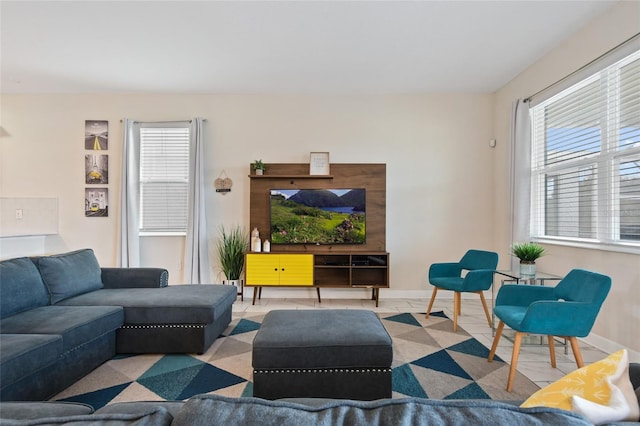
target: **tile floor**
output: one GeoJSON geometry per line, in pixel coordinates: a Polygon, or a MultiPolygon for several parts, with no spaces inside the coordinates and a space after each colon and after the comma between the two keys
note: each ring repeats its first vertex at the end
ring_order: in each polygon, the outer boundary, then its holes
{"type": "MultiPolygon", "coordinates": [[[[244,301],[238,300],[233,307],[234,313],[249,312],[266,312],[276,309],[367,309],[378,312],[425,312],[428,305],[428,299],[381,299],[376,309],[374,301],[362,299],[323,299],[321,304],[315,298],[286,298],[262,298],[252,305],[251,297],[245,297],[244,301]]],[[[577,368],[570,346],[566,356],[563,345],[557,343],[556,348],[557,369],[551,367],[547,345],[522,345],[517,369],[540,387],[545,386],[577,368]]],[[[462,299],[462,313],[458,320],[458,324],[488,348],[493,344],[493,331],[488,325],[479,299],[462,299]]],[[[584,362],[588,364],[606,357],[607,353],[580,340],[580,347],[584,362]]],[[[509,331],[505,329],[496,353],[501,359],[511,360],[512,344],[505,336],[509,331]]],[[[437,298],[434,304],[433,311],[444,311],[447,316],[453,319],[453,299],[437,298]]],[[[487,299],[487,303],[491,304],[491,300],[487,299]]]]}

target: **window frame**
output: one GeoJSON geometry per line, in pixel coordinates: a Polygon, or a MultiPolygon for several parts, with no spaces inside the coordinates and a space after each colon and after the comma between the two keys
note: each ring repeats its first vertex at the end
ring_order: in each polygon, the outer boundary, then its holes
{"type": "MultiPolygon", "coordinates": [[[[191,130],[189,121],[178,121],[174,122],[140,122],[137,129],[139,144],[139,180],[138,184],[139,188],[138,201],[139,205],[138,220],[138,232],[141,237],[150,236],[186,236],[188,224],[188,206],[189,180],[191,177],[190,150],[191,152],[191,130]],[[186,130],[186,146],[182,146],[180,150],[181,154],[186,157],[186,170],[184,170],[185,176],[182,178],[175,178],[167,177],[150,180],[146,178],[143,173],[145,152],[144,145],[143,129],[157,129],[160,131],[164,129],[182,129],[186,130]],[[145,203],[143,198],[145,193],[143,186],[151,183],[177,183],[185,186],[184,190],[180,192],[185,196],[183,213],[184,227],[176,230],[169,227],[166,228],[155,226],[144,227],[144,209],[145,203]]],[[[184,138],[179,143],[184,144],[184,138]]]]}
{"type": "MultiPolygon", "coordinates": [[[[640,253],[640,240],[620,240],[621,213],[620,202],[623,197],[620,191],[621,164],[631,161],[640,161],[640,140],[629,146],[620,146],[620,130],[626,126],[619,119],[621,101],[620,96],[620,73],[624,66],[640,60],[640,51],[635,51],[617,62],[597,71],[591,76],[576,83],[557,94],[531,107],[530,111],[531,133],[531,188],[530,235],[533,240],[546,243],[621,252],[640,253]],[[600,148],[596,153],[550,165],[545,164],[547,144],[545,134],[548,127],[544,117],[545,108],[561,100],[600,79],[597,106],[601,116],[598,121],[600,148]],[[590,166],[595,167],[595,190],[596,208],[594,214],[595,224],[591,225],[594,235],[590,238],[565,236],[547,235],[547,200],[548,178],[574,169],[579,170],[590,166]],[[602,108],[604,102],[606,108],[602,108]]],[[[640,74],[636,74],[639,83],[634,84],[634,94],[637,89],[640,97],[640,74]]],[[[640,109],[630,117],[640,122],[640,109]]],[[[637,137],[634,133],[631,140],[635,141],[637,137]]]]}

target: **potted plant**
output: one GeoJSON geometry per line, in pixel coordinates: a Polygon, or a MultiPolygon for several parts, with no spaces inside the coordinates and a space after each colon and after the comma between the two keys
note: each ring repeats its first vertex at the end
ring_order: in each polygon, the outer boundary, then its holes
{"type": "Polygon", "coordinates": [[[520,259],[520,273],[523,275],[535,275],[536,271],[536,260],[545,254],[545,248],[537,243],[531,242],[520,242],[512,244],[511,253],[516,257],[520,259]]]}
{"type": "Polygon", "coordinates": [[[236,285],[239,289],[243,286],[240,278],[244,268],[244,259],[245,253],[248,249],[248,235],[241,226],[237,225],[227,230],[222,225],[219,229],[219,237],[216,244],[219,264],[226,278],[225,284],[236,285]]]}
{"type": "Polygon", "coordinates": [[[256,160],[251,164],[251,168],[255,171],[257,175],[262,175],[265,170],[266,170],[266,165],[262,162],[261,158],[260,160],[256,160]]]}

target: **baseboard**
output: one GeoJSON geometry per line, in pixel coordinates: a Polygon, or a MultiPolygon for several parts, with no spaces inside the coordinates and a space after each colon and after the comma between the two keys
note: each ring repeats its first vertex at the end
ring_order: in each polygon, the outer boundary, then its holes
{"type": "MultiPolygon", "coordinates": [[[[263,287],[263,296],[269,298],[317,298],[316,287],[310,288],[274,287],[274,288],[263,287]]],[[[351,289],[321,288],[321,297],[328,299],[363,299],[371,297],[372,290],[359,288],[351,289]]],[[[389,299],[423,299],[427,301],[431,298],[431,291],[427,290],[398,290],[382,288],[380,291],[380,300],[389,299]]],[[[449,299],[453,300],[453,292],[449,291],[442,291],[438,293],[438,299],[449,299]]],[[[252,297],[253,293],[254,287],[244,287],[244,297],[252,297]]],[[[478,299],[477,295],[463,293],[463,299],[478,299]]],[[[486,291],[485,296],[489,302],[491,298],[491,291],[486,291]]]]}
{"type": "MultiPolygon", "coordinates": [[[[602,350],[607,353],[612,353],[624,348],[620,344],[598,335],[591,333],[585,338],[579,339],[590,345],[602,350]]],[[[626,348],[628,352],[629,358],[629,362],[640,363],[640,352],[634,351],[626,348]]]]}

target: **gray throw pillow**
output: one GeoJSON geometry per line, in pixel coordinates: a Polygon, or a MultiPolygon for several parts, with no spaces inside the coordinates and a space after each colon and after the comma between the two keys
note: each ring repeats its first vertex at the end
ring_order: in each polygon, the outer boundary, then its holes
{"type": "Polygon", "coordinates": [[[65,299],[81,294],[100,289],[103,287],[101,276],[101,269],[92,249],[83,249],[77,251],[56,255],[41,257],[38,261],[38,266],[44,282],[48,288],[51,296],[51,303],[54,304],[65,299]]]}

